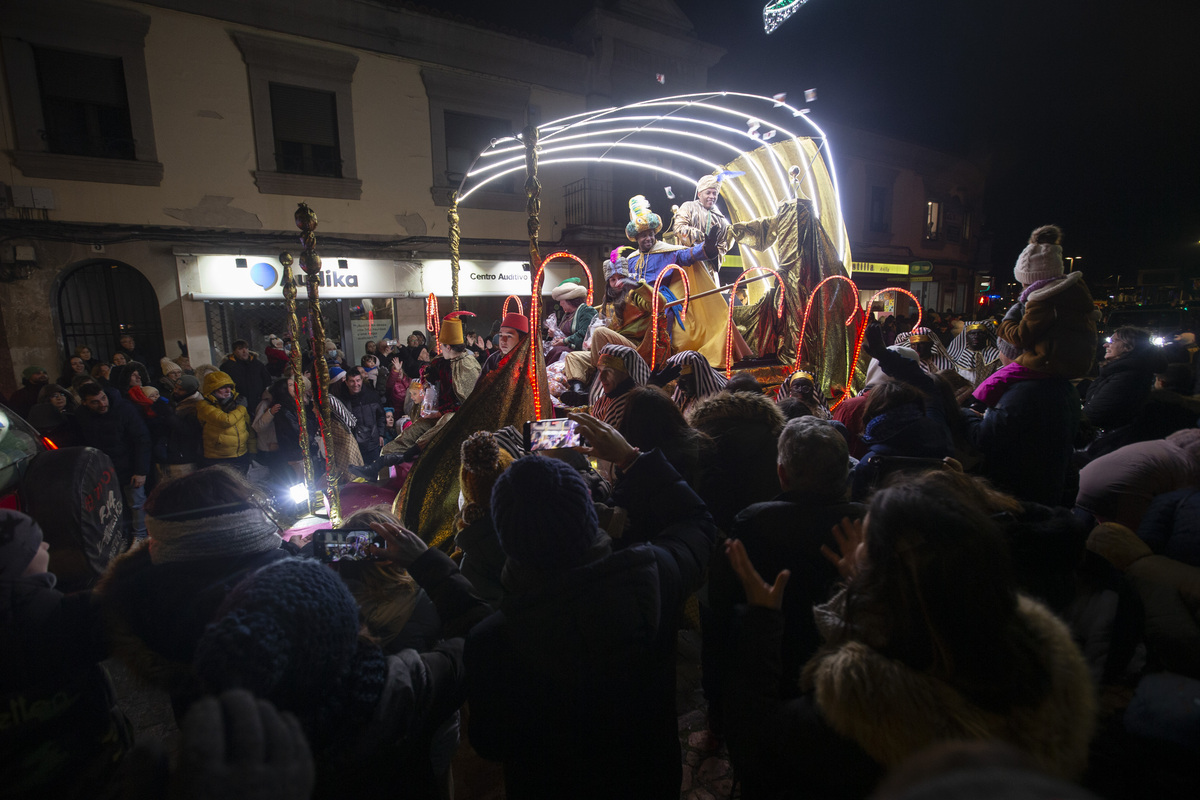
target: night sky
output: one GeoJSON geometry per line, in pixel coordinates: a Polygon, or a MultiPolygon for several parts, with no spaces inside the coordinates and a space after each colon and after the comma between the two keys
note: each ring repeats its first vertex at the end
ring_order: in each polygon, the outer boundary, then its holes
{"type": "MultiPolygon", "coordinates": [[[[701,39],[729,50],[710,74],[710,88],[749,91],[770,95],[786,90],[790,102],[801,103],[804,89],[818,88],[819,100],[811,106],[814,120],[848,124],[970,157],[988,165],[988,187],[983,211],[998,273],[1017,256],[1034,226],[1054,222],[1064,227],[1064,254],[1077,255],[1090,283],[1119,272],[1133,280],[1138,269],[1174,267],[1200,278],[1200,64],[1200,1],[1123,2],[1091,0],[811,0],[769,37],[762,29],[762,0],[679,0],[701,39]]],[[[464,0],[453,7],[465,16],[564,41],[588,4],[535,0],[506,4],[464,0]]]]}

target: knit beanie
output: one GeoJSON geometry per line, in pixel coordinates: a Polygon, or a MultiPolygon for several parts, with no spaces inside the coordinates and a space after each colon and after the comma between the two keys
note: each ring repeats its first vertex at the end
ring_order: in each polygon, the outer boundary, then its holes
{"type": "Polygon", "coordinates": [[[491,496],[491,515],[502,549],[508,557],[522,565],[547,570],[566,570],[582,565],[598,534],[598,518],[587,486],[577,471],[559,460],[538,456],[526,456],[514,462],[497,480],[491,496]]]}
{"type": "Polygon", "coordinates": [[[22,372],[22,380],[28,380],[37,374],[44,373],[49,373],[44,367],[33,365],[26,367],[22,372]]]}
{"type": "Polygon", "coordinates": [[[182,372],[182,367],[169,358],[164,357],[160,359],[160,371],[165,376],[174,371],[182,372]]]}
{"type": "Polygon", "coordinates": [[[465,501],[469,504],[477,504],[485,508],[490,505],[492,490],[497,479],[514,461],[513,457],[501,449],[494,435],[488,431],[479,431],[468,437],[461,446],[460,483],[465,501]]]}
{"type": "Polygon", "coordinates": [[[329,367],[330,384],[336,383],[344,379],[346,375],[346,371],[342,368],[335,365],[329,367]]]}
{"type": "Polygon", "coordinates": [[[1018,258],[1014,270],[1014,274],[1018,281],[1027,287],[1038,281],[1060,276],[1064,273],[1061,241],[1062,231],[1052,224],[1037,229],[1031,234],[1030,241],[1018,258]]]}
{"type": "Polygon", "coordinates": [[[278,525],[255,504],[236,501],[226,506],[178,513],[161,513],[157,516],[147,514],[145,518],[151,561],[154,565],[205,560],[213,558],[230,558],[256,554],[280,548],[282,542],[278,525]]]}
{"type": "MultiPolygon", "coordinates": [[[[891,380],[891,378],[885,373],[877,360],[872,359],[867,368],[864,386],[869,386],[891,380]]],[[[913,362],[919,362],[919,355],[911,348],[898,345],[894,345],[887,348],[892,352],[896,353],[913,362]]]]}
{"type": "Polygon", "coordinates": [[[314,560],[288,558],[252,572],[233,589],[197,644],[193,667],[211,693],[241,687],[296,715],[317,752],[366,724],[382,692],[387,672],[386,660],[377,646],[359,639],[359,612],[356,602],[343,582],[330,568],[314,560]]]}
{"type": "Polygon", "coordinates": [[[178,386],[190,395],[198,391],[200,387],[200,382],[195,376],[189,375],[183,375],[178,382],[178,386]]]}
{"type": "Polygon", "coordinates": [[[21,577],[38,551],[43,539],[41,528],[31,517],[12,509],[0,509],[0,581],[9,582],[21,577]]]}

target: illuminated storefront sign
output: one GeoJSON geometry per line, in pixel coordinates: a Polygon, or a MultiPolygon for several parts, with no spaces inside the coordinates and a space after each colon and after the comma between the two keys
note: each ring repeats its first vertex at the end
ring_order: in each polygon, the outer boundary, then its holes
{"type": "Polygon", "coordinates": [[[904,275],[909,275],[909,264],[903,264],[885,263],[875,262],[852,262],[852,273],[862,273],[904,275]]]}

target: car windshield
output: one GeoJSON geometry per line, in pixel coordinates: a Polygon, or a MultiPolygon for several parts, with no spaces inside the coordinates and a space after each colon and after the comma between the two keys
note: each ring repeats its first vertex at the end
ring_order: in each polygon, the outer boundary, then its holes
{"type": "Polygon", "coordinates": [[[42,450],[39,445],[40,437],[36,430],[5,406],[0,405],[0,494],[8,492],[15,488],[29,461],[42,450]]]}

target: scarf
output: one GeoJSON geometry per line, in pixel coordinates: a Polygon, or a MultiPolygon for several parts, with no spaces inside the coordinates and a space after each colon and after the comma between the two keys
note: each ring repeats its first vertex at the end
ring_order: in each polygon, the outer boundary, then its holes
{"type": "Polygon", "coordinates": [[[999,369],[981,382],[971,395],[988,407],[994,407],[1013,384],[1030,380],[1038,380],[1053,377],[1048,373],[1037,371],[1014,362],[999,369]]]}

